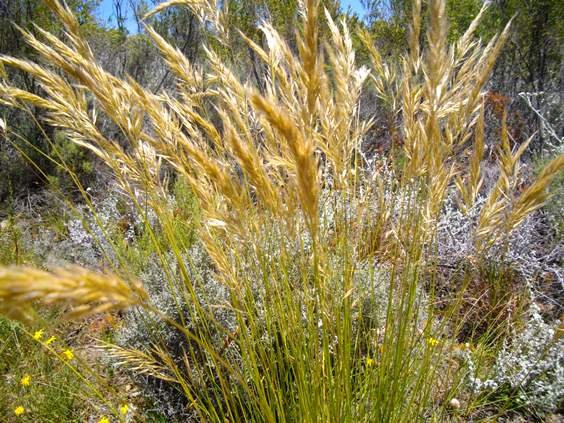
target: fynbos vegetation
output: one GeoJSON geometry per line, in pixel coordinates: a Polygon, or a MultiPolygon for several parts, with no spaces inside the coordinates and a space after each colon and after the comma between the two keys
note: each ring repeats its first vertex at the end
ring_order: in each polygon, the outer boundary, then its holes
{"type": "MultiPolygon", "coordinates": [[[[60,0],[43,0],[65,29],[59,36],[42,29],[20,29],[36,60],[0,55],[0,70],[16,70],[31,77],[41,89],[34,93],[5,80],[0,83],[0,103],[31,115],[38,109],[38,123],[64,133],[64,141],[89,153],[100,170],[112,171],[103,197],[92,192],[56,147],[48,157],[68,174],[78,194],[59,205],[76,219],[63,222],[62,238],[88,244],[91,257],[74,260],[93,269],[35,260],[48,270],[13,264],[0,269],[0,312],[25,322],[18,329],[40,343],[44,353],[63,364],[81,387],[81,400],[95,421],[244,421],[365,422],[464,421],[518,412],[537,418],[557,411],[562,401],[563,346],[557,322],[545,323],[535,302],[538,280],[561,285],[560,240],[545,241],[543,257],[536,255],[535,237],[554,230],[534,217],[550,197],[549,188],[564,170],[564,155],[554,153],[536,176],[523,174],[521,167],[531,139],[516,144],[503,112],[497,133],[488,136],[485,87],[511,33],[511,23],[486,42],[475,35],[489,7],[485,4],[465,30],[449,34],[445,0],[413,1],[406,52],[386,58],[368,29],[350,28],[346,19],[337,19],[317,0],[299,2],[296,35],[284,35],[267,20],[260,24],[261,38],[234,30],[229,10],[216,1],[173,0],[160,4],[145,16],[146,31],[177,84],[154,88],[101,67],[76,15],[60,0]],[[151,18],[183,5],[207,32],[201,60],[190,59],[151,26],[151,18]],[[77,348],[32,333],[47,316],[45,306],[91,338],[75,341],[77,348]],[[226,58],[226,50],[245,42],[259,76],[251,79],[226,58]],[[370,132],[386,115],[389,143],[367,149],[370,132]],[[368,113],[363,102],[370,94],[379,106],[368,113]],[[109,319],[108,330],[91,329],[98,319],[109,319]],[[121,391],[111,379],[125,380],[131,392],[121,391]],[[367,58],[366,65],[358,65],[357,49],[367,58]],[[100,205],[114,197],[110,214],[100,205]]],[[[34,421],[34,406],[11,400],[9,419],[26,417],[34,421]]],[[[9,121],[2,121],[2,132],[16,134],[9,121]]]]}

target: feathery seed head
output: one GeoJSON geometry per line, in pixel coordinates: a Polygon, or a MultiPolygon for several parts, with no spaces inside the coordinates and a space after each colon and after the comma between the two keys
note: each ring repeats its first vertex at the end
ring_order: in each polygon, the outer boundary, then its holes
{"type": "MultiPolygon", "coordinates": [[[[67,317],[77,318],[93,314],[142,304],[147,298],[147,294],[141,286],[133,283],[129,284],[115,276],[95,273],[80,267],[58,268],[51,272],[25,267],[5,267],[0,269],[0,311],[12,317],[23,317],[25,308],[30,307],[33,302],[39,301],[45,304],[68,304],[74,307],[67,313],[67,317]]],[[[34,339],[40,340],[43,334],[42,329],[34,334],[34,339]]]]}

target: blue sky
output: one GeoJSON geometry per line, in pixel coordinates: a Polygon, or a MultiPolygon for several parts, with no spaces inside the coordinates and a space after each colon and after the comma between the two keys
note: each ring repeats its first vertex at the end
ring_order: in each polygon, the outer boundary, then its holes
{"type": "Polygon", "coordinates": [[[362,5],[360,0],[341,0],[341,4],[343,8],[346,8],[350,6],[352,11],[359,15],[361,17],[363,17],[365,11],[363,6],[362,5]]]}
{"type": "MultiPolygon", "coordinates": [[[[116,24],[115,16],[113,6],[113,0],[103,0],[97,10],[97,14],[100,19],[105,22],[109,22],[110,26],[115,26],[116,24]]],[[[128,19],[126,23],[127,28],[131,32],[137,32],[137,26],[132,13],[129,11],[127,15],[128,19]]]]}
{"type": "MultiPolygon", "coordinates": [[[[103,0],[98,8],[97,13],[98,17],[103,21],[108,22],[113,26],[115,25],[115,17],[113,8],[113,4],[112,0],[103,0]]],[[[364,9],[361,4],[361,0],[341,0],[342,7],[345,9],[350,7],[352,11],[362,17],[364,14],[364,9]]],[[[127,16],[128,18],[126,25],[130,32],[133,33],[137,31],[137,26],[134,19],[133,15],[130,11],[127,16]]]]}

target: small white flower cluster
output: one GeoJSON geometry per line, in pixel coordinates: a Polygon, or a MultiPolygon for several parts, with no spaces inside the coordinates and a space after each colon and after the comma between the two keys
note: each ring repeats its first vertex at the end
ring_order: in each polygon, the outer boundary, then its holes
{"type": "Polygon", "coordinates": [[[449,264],[454,264],[461,259],[465,259],[474,253],[474,241],[473,237],[475,225],[482,207],[485,202],[485,198],[478,198],[474,206],[464,213],[456,203],[455,197],[451,195],[446,199],[438,224],[438,232],[437,237],[439,250],[437,256],[449,260],[449,264]]]}
{"type": "MultiPolygon", "coordinates": [[[[547,217],[541,211],[530,216],[518,227],[499,243],[493,246],[488,252],[485,258],[489,261],[496,263],[502,260],[530,283],[540,274],[550,274],[555,278],[559,286],[564,290],[564,272],[558,260],[564,253],[564,243],[551,243],[548,236],[550,224],[545,222],[547,217]]],[[[486,197],[479,197],[473,207],[466,214],[458,207],[454,196],[450,196],[445,203],[438,226],[438,255],[444,264],[455,265],[475,254],[475,241],[474,237],[477,220],[485,202],[486,197]]]]}
{"type": "Polygon", "coordinates": [[[92,237],[84,228],[81,221],[78,219],[74,219],[67,222],[66,226],[68,231],[69,238],[73,243],[81,245],[91,245],[93,241],[92,237]]]}
{"type": "Polygon", "coordinates": [[[459,356],[466,363],[469,387],[473,392],[495,391],[499,389],[508,388],[514,390],[518,400],[524,405],[538,412],[548,412],[556,410],[564,399],[564,339],[556,339],[555,334],[555,328],[561,323],[557,321],[554,326],[545,323],[536,304],[532,303],[529,310],[529,319],[526,327],[522,332],[515,335],[511,343],[506,342],[497,357],[488,379],[481,379],[476,376],[476,369],[470,352],[466,350],[458,352],[459,356]]]}
{"type": "MultiPolygon", "coordinates": [[[[104,192],[93,193],[93,189],[87,188],[86,192],[90,195],[90,204],[77,204],[72,211],[71,217],[64,221],[64,231],[47,226],[41,226],[41,231],[35,232],[23,227],[24,240],[26,249],[33,252],[38,259],[50,266],[56,266],[74,263],[93,268],[103,267],[117,260],[117,256],[113,243],[121,238],[128,243],[133,243],[137,234],[142,232],[147,223],[155,229],[157,225],[157,218],[155,213],[149,206],[140,211],[128,197],[120,189],[115,183],[104,188],[104,192]]],[[[135,192],[138,204],[144,205],[143,192],[135,192]]],[[[67,209],[64,203],[59,207],[67,209]]]]}
{"type": "Polygon", "coordinates": [[[114,226],[119,220],[122,217],[118,210],[119,195],[110,188],[108,195],[98,202],[93,203],[94,210],[86,205],[77,208],[78,216],[65,222],[68,233],[68,239],[63,241],[64,246],[58,250],[66,251],[72,261],[87,265],[96,267],[100,264],[100,260],[104,257],[112,259],[115,255],[112,247],[111,242],[108,238],[110,228],[114,226]]]}

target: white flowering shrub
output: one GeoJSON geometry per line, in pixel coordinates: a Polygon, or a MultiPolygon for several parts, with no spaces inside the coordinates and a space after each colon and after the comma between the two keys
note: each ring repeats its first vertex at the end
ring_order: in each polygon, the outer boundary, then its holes
{"type": "Polygon", "coordinates": [[[470,390],[476,393],[488,394],[505,393],[519,407],[523,407],[536,414],[542,414],[556,411],[561,408],[564,400],[564,340],[557,335],[558,320],[553,324],[545,323],[536,304],[532,303],[528,312],[528,319],[523,330],[514,334],[513,339],[509,341],[505,341],[487,377],[481,378],[476,375],[476,367],[473,361],[472,354],[467,350],[458,352],[463,358],[467,367],[468,373],[467,379],[470,390]]]}

